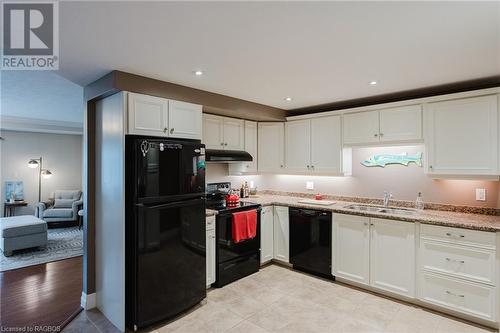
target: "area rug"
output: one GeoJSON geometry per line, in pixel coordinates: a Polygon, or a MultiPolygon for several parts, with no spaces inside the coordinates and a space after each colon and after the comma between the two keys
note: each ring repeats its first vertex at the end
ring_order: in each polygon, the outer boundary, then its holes
{"type": "Polygon", "coordinates": [[[71,227],[67,228],[62,228],[48,229],[48,243],[46,248],[38,248],[15,251],[11,257],[5,257],[0,251],[0,272],[59,260],[83,255],[83,231],[78,229],[78,227],[71,227]]]}

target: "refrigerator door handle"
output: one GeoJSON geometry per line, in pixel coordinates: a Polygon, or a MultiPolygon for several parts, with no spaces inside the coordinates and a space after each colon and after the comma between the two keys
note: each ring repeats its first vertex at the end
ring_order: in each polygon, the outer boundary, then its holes
{"type": "Polygon", "coordinates": [[[200,201],[204,201],[204,198],[201,198],[197,199],[189,200],[173,202],[163,204],[153,205],[137,204],[136,206],[141,209],[160,209],[174,207],[183,207],[195,205],[199,203],[200,201]]]}

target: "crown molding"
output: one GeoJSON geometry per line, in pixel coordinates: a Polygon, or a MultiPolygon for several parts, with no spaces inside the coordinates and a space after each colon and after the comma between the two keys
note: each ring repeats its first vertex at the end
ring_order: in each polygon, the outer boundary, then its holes
{"type": "Polygon", "coordinates": [[[7,131],[20,131],[25,132],[48,133],[58,134],[83,135],[83,123],[40,119],[11,116],[2,115],[0,118],[0,129],[7,131]]]}

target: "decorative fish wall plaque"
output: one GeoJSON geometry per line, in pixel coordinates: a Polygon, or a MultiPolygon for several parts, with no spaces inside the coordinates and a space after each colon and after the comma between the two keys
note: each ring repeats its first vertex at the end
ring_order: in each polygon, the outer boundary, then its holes
{"type": "Polygon", "coordinates": [[[399,164],[403,165],[408,166],[408,164],[412,162],[416,164],[417,166],[422,167],[422,154],[421,152],[409,157],[407,153],[397,154],[383,154],[373,155],[361,163],[363,165],[367,167],[372,167],[377,166],[384,167],[389,164],[399,164]]]}

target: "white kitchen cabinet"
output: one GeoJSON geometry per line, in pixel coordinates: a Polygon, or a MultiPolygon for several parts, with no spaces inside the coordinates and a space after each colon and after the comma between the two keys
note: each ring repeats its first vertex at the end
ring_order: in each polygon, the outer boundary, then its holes
{"type": "Polygon", "coordinates": [[[498,108],[496,95],[491,95],[425,104],[424,121],[424,138],[426,145],[426,173],[433,175],[462,175],[466,176],[485,175],[498,175],[498,108]]]}
{"type": "Polygon", "coordinates": [[[329,116],[327,117],[323,117],[311,119],[311,161],[310,163],[313,174],[340,174],[342,171],[342,148],[341,125],[341,116],[329,116]]]}
{"type": "Polygon", "coordinates": [[[378,111],[369,111],[365,112],[346,114],[343,117],[343,138],[344,144],[354,144],[375,143],[379,142],[379,115],[378,111]]]}
{"type": "Polygon", "coordinates": [[[303,120],[289,121],[285,123],[285,166],[287,172],[305,172],[309,171],[311,167],[310,163],[311,141],[311,121],[307,119],[303,120]]]}
{"type": "Polygon", "coordinates": [[[422,138],[422,114],[421,105],[412,105],[408,106],[379,110],[379,134],[380,142],[414,141],[421,140],[422,138]]]}
{"type": "Polygon", "coordinates": [[[152,96],[133,93],[128,93],[128,134],[156,136],[168,136],[168,100],[161,98],[152,96]]]}
{"type": "Polygon", "coordinates": [[[210,216],[206,218],[206,283],[207,287],[214,283],[216,279],[216,247],[215,224],[215,216],[210,216]]]}
{"type": "Polygon", "coordinates": [[[369,285],[370,281],[370,219],[367,217],[339,214],[333,214],[332,237],[332,274],[339,277],[359,283],[369,285]]]}
{"type": "Polygon", "coordinates": [[[207,149],[239,150],[244,150],[244,120],[207,114],[203,114],[203,143],[205,144],[207,149]]]}
{"type": "Polygon", "coordinates": [[[291,121],[285,123],[285,168],[287,173],[318,174],[338,174],[342,173],[341,166],[342,161],[341,122],[340,116],[325,117],[301,120],[291,121]]]}
{"type": "Polygon", "coordinates": [[[264,122],[262,123],[258,123],[258,172],[265,172],[284,173],[284,122],[264,122]]]}
{"type": "Polygon", "coordinates": [[[382,143],[398,142],[418,142],[422,140],[422,112],[420,104],[407,106],[349,114],[344,114],[343,123],[344,143],[350,145],[382,143]]]}
{"type": "Polygon", "coordinates": [[[177,101],[169,100],[168,105],[168,117],[169,137],[194,139],[201,140],[202,136],[202,106],[195,104],[177,101]]]}
{"type": "Polygon", "coordinates": [[[209,114],[203,114],[203,139],[202,141],[205,145],[207,149],[224,149],[223,126],[223,117],[209,114]]]}
{"type": "Polygon", "coordinates": [[[274,255],[274,210],[273,206],[262,206],[261,217],[260,229],[261,237],[261,263],[267,262],[273,259],[274,255]]]}
{"type": "Polygon", "coordinates": [[[252,162],[233,163],[228,164],[228,171],[230,175],[253,174],[257,172],[258,158],[258,147],[257,122],[244,120],[244,151],[248,152],[252,156],[253,160],[252,162]]]}
{"type": "Polygon", "coordinates": [[[128,134],[168,137],[194,139],[201,139],[202,125],[202,106],[194,104],[166,99],[152,96],[133,93],[128,92],[128,134]]]}
{"type": "Polygon", "coordinates": [[[374,287],[402,295],[411,298],[415,296],[415,224],[411,222],[406,222],[376,218],[370,218],[370,230],[371,234],[370,245],[370,285],[374,287]]]}
{"type": "Polygon", "coordinates": [[[284,262],[289,263],[289,212],[288,207],[280,206],[275,206],[274,209],[274,249],[274,259],[284,262]]]}
{"type": "Polygon", "coordinates": [[[223,122],[223,127],[224,149],[227,150],[240,150],[240,151],[244,150],[244,129],[245,131],[244,124],[244,120],[232,118],[224,117],[223,122]]]}

